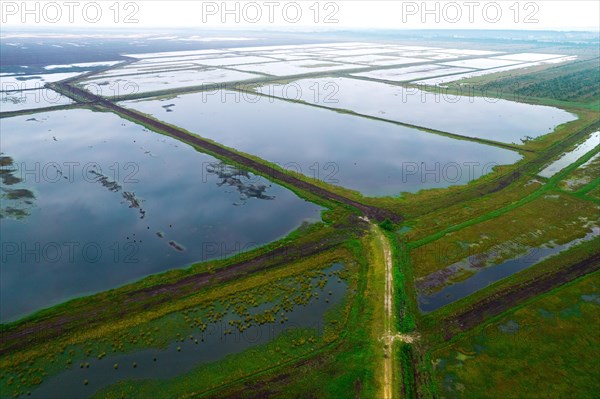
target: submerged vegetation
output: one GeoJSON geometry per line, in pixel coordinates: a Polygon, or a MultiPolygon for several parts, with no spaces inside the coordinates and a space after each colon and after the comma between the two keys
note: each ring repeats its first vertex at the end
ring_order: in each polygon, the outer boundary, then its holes
{"type": "Polygon", "coordinates": [[[511,397],[516,392],[525,397],[555,397],[572,396],[575,388],[578,397],[593,398],[600,387],[598,378],[600,366],[595,360],[600,354],[600,341],[597,323],[600,313],[599,274],[596,272],[528,303],[466,333],[458,339],[435,350],[433,362],[437,381],[445,397],[483,397],[488,392],[494,392],[501,396],[511,397]]]}
{"type": "Polygon", "coordinates": [[[31,208],[35,207],[35,193],[29,189],[20,185],[23,181],[20,175],[12,157],[4,155],[0,152],[0,199],[2,203],[0,206],[0,219],[4,218],[21,219],[26,218],[30,213],[31,208]]]}
{"type": "MultiPolygon", "coordinates": [[[[151,311],[141,312],[116,322],[103,324],[108,328],[83,328],[40,345],[31,345],[27,351],[3,357],[2,366],[5,377],[0,382],[2,388],[21,394],[66,369],[72,369],[81,364],[88,368],[108,355],[108,363],[115,354],[128,353],[145,348],[163,349],[173,341],[193,341],[196,345],[212,338],[212,346],[219,335],[234,335],[238,341],[246,330],[263,332],[275,339],[280,332],[288,331],[282,339],[285,346],[272,346],[276,351],[264,357],[265,361],[272,361],[275,354],[285,359],[290,355],[299,356],[300,350],[315,350],[318,346],[332,342],[343,327],[350,297],[343,300],[333,313],[316,325],[293,325],[291,330],[286,324],[289,314],[293,314],[296,309],[316,302],[328,304],[332,294],[331,289],[345,281],[356,285],[356,276],[348,281],[356,266],[346,250],[338,249],[265,273],[254,275],[232,283],[219,285],[188,297],[178,303],[176,308],[167,304],[151,311]],[[262,326],[279,325],[277,335],[270,335],[262,326]],[[330,267],[331,263],[338,259],[344,262],[344,266],[330,267]],[[24,371],[28,371],[28,377],[21,376],[24,371]]],[[[160,349],[154,356],[161,358],[160,349]]],[[[338,291],[338,300],[343,291],[338,291]]]]}
{"type": "MultiPolygon", "coordinates": [[[[51,84],[51,88],[79,102],[78,107],[129,120],[143,131],[154,130],[157,142],[168,136],[193,147],[195,157],[210,155],[196,171],[234,199],[204,205],[202,198],[190,205],[209,214],[219,207],[246,206],[257,203],[280,207],[275,190],[289,189],[302,200],[320,205],[321,221],[298,223],[293,231],[274,241],[160,273],[99,293],[70,300],[0,326],[0,395],[11,396],[120,398],[124,397],[251,398],[462,398],[494,396],[511,397],[594,397],[600,386],[598,323],[599,314],[600,214],[599,160],[597,146],[550,177],[540,177],[540,171],[600,128],[597,55],[579,53],[577,61],[518,69],[449,83],[447,92],[454,93],[464,84],[474,85],[476,97],[500,85],[507,90],[497,97],[512,97],[529,104],[558,106],[578,117],[538,137],[511,144],[418,127],[415,134],[502,148],[518,153],[519,161],[510,165],[496,165],[486,174],[459,185],[379,197],[372,197],[205,138],[201,131],[187,130],[122,106],[115,100],[80,89],[93,74],[51,84]],[[425,313],[418,308],[424,295],[442,292],[467,280],[479,288],[425,313]],[[480,281],[468,280],[540,250],[561,249],[546,256],[531,256],[531,265],[480,281]]],[[[44,199],[17,174],[16,159],[0,154],[1,202],[0,217],[16,222],[27,217],[44,199]]],[[[135,222],[147,221],[154,203],[105,171],[93,168],[86,171],[96,189],[116,197],[135,212],[135,222]]],[[[206,241],[182,242],[174,230],[143,225],[152,238],[169,245],[170,256],[187,254],[206,241]]],[[[206,94],[212,88],[192,86],[156,91],[162,112],[180,112],[172,96],[186,92],[206,94]]],[[[307,69],[306,75],[352,79],[353,69],[321,72],[315,69],[337,65],[320,58],[307,69]]],[[[294,83],[296,78],[260,76],[243,89],[228,82],[227,88],[244,94],[268,83],[294,83]]],[[[248,212],[239,215],[255,229],[268,228],[258,215],[248,212]]],[[[405,124],[337,109],[340,114],[349,114],[378,123],[405,124]]],[[[197,235],[210,238],[212,226],[193,226],[197,235]]],[[[153,160],[154,153],[135,140],[144,157],[153,160]]],[[[328,106],[287,99],[304,107],[333,108],[328,106]]],[[[387,82],[410,90],[412,83],[387,82]]],[[[132,59],[118,68],[136,68],[132,59]]],[[[143,97],[147,94],[135,93],[125,98],[143,97]]],[[[225,225],[225,237],[234,233],[225,225]]]]}

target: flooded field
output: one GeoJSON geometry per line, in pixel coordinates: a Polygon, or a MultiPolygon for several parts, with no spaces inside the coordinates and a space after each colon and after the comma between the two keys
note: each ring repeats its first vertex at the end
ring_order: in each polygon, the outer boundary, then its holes
{"type": "Polygon", "coordinates": [[[74,297],[116,287],[148,275],[209,259],[230,256],[282,237],[307,221],[319,220],[321,208],[299,198],[290,191],[245,171],[226,165],[175,140],[152,132],[112,114],[78,109],[50,112],[2,119],[2,187],[1,228],[2,244],[1,315],[4,322],[74,297]]]}
{"type": "Polygon", "coordinates": [[[287,85],[273,85],[260,88],[261,92],[280,97],[299,99],[306,102],[323,106],[353,111],[357,113],[439,130],[463,136],[487,139],[507,143],[519,143],[528,137],[535,137],[549,133],[558,125],[576,119],[575,115],[553,107],[533,105],[498,99],[491,99],[467,95],[459,96],[422,91],[418,89],[395,86],[384,83],[346,78],[316,78],[299,80],[287,85]],[[330,89],[324,94],[333,93],[329,102],[323,93],[325,87],[330,89]],[[322,94],[315,96],[315,87],[320,88],[322,94]]]}
{"type": "Polygon", "coordinates": [[[259,75],[225,69],[213,68],[204,68],[164,71],[153,73],[144,73],[140,74],[90,79],[82,82],[82,87],[95,94],[107,97],[116,97],[141,93],[174,89],[183,87],[209,85],[223,82],[248,80],[257,78],[259,75]]]}
{"type": "MultiPolygon", "coordinates": [[[[400,57],[392,57],[385,54],[377,54],[375,55],[349,56],[336,58],[332,58],[332,61],[344,63],[355,63],[367,65],[372,66],[379,66],[398,65],[414,63],[419,63],[426,62],[429,60],[424,58],[400,57]]],[[[453,56],[449,56],[450,58],[454,58],[453,56]]]]}
{"type": "MultiPolygon", "coordinates": [[[[565,179],[558,184],[563,189],[569,191],[576,191],[593,182],[600,174],[600,152],[597,153],[581,165],[565,179]]],[[[593,190],[593,187],[589,188],[593,190]]]]}
{"type": "MultiPolygon", "coordinates": [[[[425,79],[414,82],[415,84],[429,86],[439,86],[444,87],[446,84],[465,79],[514,70],[529,68],[546,64],[557,64],[575,60],[577,56],[561,56],[556,58],[544,59],[538,61],[524,62],[496,68],[478,70],[473,72],[469,72],[425,79]]],[[[521,57],[513,57],[517,58],[521,57]]]]}
{"type": "Polygon", "coordinates": [[[600,132],[594,132],[582,143],[578,145],[572,150],[564,154],[559,158],[543,169],[538,175],[542,177],[549,178],[559,172],[596,147],[600,145],[600,132]]]}
{"type": "Polygon", "coordinates": [[[368,196],[383,196],[466,183],[492,171],[495,165],[514,163],[522,157],[516,152],[471,142],[453,139],[397,125],[270,98],[224,91],[215,93],[196,93],[158,100],[154,99],[123,102],[123,106],[135,109],[199,135],[244,152],[257,155],[290,170],[298,171],[308,176],[358,191],[368,196]]]}
{"type": "Polygon", "coordinates": [[[48,65],[44,67],[45,70],[52,71],[59,71],[72,69],[79,68],[87,68],[106,67],[113,66],[118,64],[123,61],[104,61],[100,62],[79,63],[67,64],[62,64],[48,65]]]}
{"type": "Polygon", "coordinates": [[[71,366],[58,374],[50,377],[31,391],[31,398],[61,397],[66,399],[90,397],[99,389],[123,380],[168,379],[185,373],[204,364],[218,361],[229,355],[236,354],[255,346],[267,344],[282,335],[315,341],[319,340],[325,325],[324,314],[342,301],[348,284],[337,275],[344,270],[344,265],[337,263],[325,269],[306,272],[306,276],[273,282],[272,287],[262,287],[250,293],[240,293],[239,300],[225,298],[212,304],[190,309],[181,314],[173,314],[150,323],[148,330],[153,335],[166,326],[172,326],[171,340],[166,346],[138,350],[127,353],[109,354],[105,357],[78,355],[80,348],[72,347],[71,366]],[[241,304],[248,294],[256,294],[252,298],[258,298],[255,304],[241,304]],[[181,320],[203,320],[191,327],[181,320]],[[288,296],[296,298],[304,297],[309,298],[296,302],[288,300],[288,296]],[[273,297],[273,299],[261,301],[260,297],[273,297]]]}
{"type": "Polygon", "coordinates": [[[72,104],[72,100],[56,92],[49,89],[32,89],[34,90],[12,91],[8,92],[4,91],[0,92],[0,112],[6,112],[17,111],[72,104]]]}
{"type": "Polygon", "coordinates": [[[527,248],[524,254],[497,264],[486,265],[487,258],[492,258],[498,254],[477,254],[417,281],[416,286],[418,294],[419,309],[424,312],[431,312],[465,297],[517,272],[533,266],[551,256],[557,254],[583,242],[588,241],[600,235],[600,228],[595,227],[583,237],[560,245],[546,245],[535,248],[527,248]],[[469,277],[459,282],[452,282],[452,279],[459,278],[461,274],[473,274],[469,277]]]}
{"type": "Polygon", "coordinates": [[[325,72],[349,69],[364,68],[364,66],[352,64],[344,64],[330,61],[310,60],[290,60],[292,61],[278,62],[272,62],[260,64],[241,65],[234,68],[238,70],[249,72],[255,72],[275,76],[283,76],[298,75],[319,72],[325,72]]]}
{"type": "Polygon", "coordinates": [[[487,397],[491,391],[503,397],[526,397],[530,398],[569,397],[573,395],[574,386],[580,392],[579,397],[594,397],[597,390],[600,365],[596,360],[599,354],[598,318],[600,313],[599,275],[595,273],[584,277],[512,310],[470,331],[451,343],[435,351],[433,355],[434,374],[444,398],[463,398],[468,391],[472,397],[487,397]]]}
{"type": "Polygon", "coordinates": [[[529,62],[542,61],[552,59],[556,59],[564,56],[557,54],[533,53],[518,53],[516,54],[511,54],[501,55],[492,57],[490,58],[495,59],[514,60],[524,62],[529,62]]]}
{"type": "Polygon", "coordinates": [[[415,80],[435,76],[440,76],[465,72],[473,70],[468,68],[464,68],[446,67],[438,65],[423,65],[417,66],[391,69],[377,70],[367,72],[352,74],[353,76],[364,77],[380,80],[396,81],[398,82],[415,80]]]}
{"type": "Polygon", "coordinates": [[[73,78],[81,73],[75,72],[73,73],[53,73],[34,75],[18,75],[0,76],[0,91],[9,91],[22,90],[41,89],[47,83],[55,82],[66,79],[73,78]]]}
{"type": "Polygon", "coordinates": [[[479,58],[477,59],[473,59],[457,61],[445,62],[443,65],[454,67],[484,69],[488,69],[507,66],[519,63],[518,61],[508,60],[503,59],[483,58],[479,58]]]}

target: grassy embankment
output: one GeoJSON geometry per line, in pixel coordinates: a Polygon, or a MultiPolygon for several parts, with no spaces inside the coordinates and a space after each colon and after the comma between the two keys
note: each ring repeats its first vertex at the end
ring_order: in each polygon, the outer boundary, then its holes
{"type": "MultiPolygon", "coordinates": [[[[518,237],[516,248],[528,245],[538,245],[553,239],[558,243],[566,242],[583,235],[591,224],[598,222],[590,219],[597,211],[597,205],[554,190],[558,183],[594,155],[592,150],[573,164],[563,170],[526,196],[505,206],[416,241],[409,241],[408,245],[414,258],[409,261],[410,268],[419,268],[414,273],[422,276],[474,253],[471,244],[475,244],[477,252],[505,242],[515,242],[514,237],[518,237]],[[553,223],[564,228],[556,230],[552,227],[553,223]],[[546,209],[548,206],[555,210],[549,213],[546,209]],[[522,234],[528,230],[531,234],[522,234]],[[565,219],[564,214],[570,215],[565,219]]],[[[511,284],[515,285],[533,276],[546,273],[567,263],[574,263],[589,256],[597,250],[598,238],[569,250],[565,253],[546,260],[528,269],[496,283],[462,300],[456,302],[426,316],[427,324],[435,325],[435,320],[451,314],[477,300],[490,295],[511,284]]],[[[511,245],[506,245],[508,252],[505,257],[510,254],[511,245]]]]}
{"type": "MultiPolygon", "coordinates": [[[[330,398],[337,397],[377,397],[383,384],[382,375],[383,356],[381,339],[384,329],[383,287],[385,283],[385,271],[383,267],[383,255],[382,242],[372,233],[355,242],[351,246],[360,266],[360,272],[357,278],[357,290],[342,339],[326,351],[320,352],[313,357],[255,374],[252,378],[233,381],[222,389],[212,391],[205,394],[193,394],[192,397],[228,398],[228,397],[243,398],[270,397],[274,398],[301,397],[330,398]]],[[[398,379],[394,384],[398,394],[400,393],[402,378],[398,379]]],[[[195,375],[191,374],[181,379],[191,381],[195,375]]]]}
{"type": "MultiPolygon", "coordinates": [[[[416,216],[432,212],[443,204],[448,205],[447,210],[454,205],[466,209],[457,216],[449,211],[447,215],[437,214],[435,219],[442,220],[442,225],[449,226],[444,232],[457,231],[468,226],[503,214],[518,206],[524,205],[540,197],[547,189],[526,188],[515,184],[513,180],[506,190],[502,190],[505,186],[499,183],[502,176],[508,176],[518,168],[523,168],[530,160],[548,160],[546,148],[559,148],[564,139],[577,133],[597,122],[597,115],[577,108],[581,120],[559,127],[556,132],[539,139],[527,143],[522,147],[544,154],[538,158],[524,151],[526,160],[514,166],[499,168],[498,173],[483,178],[464,187],[457,187],[444,190],[430,190],[416,194],[405,195],[401,198],[364,198],[356,193],[318,181],[313,183],[354,198],[359,198],[365,203],[372,204],[416,216]],[[498,203],[504,204],[499,213],[490,212],[482,218],[464,220],[482,211],[479,205],[485,205],[482,209],[494,209],[498,203]],[[492,193],[491,199],[480,200],[483,194],[492,193]],[[498,190],[510,194],[506,196],[493,194],[498,190]],[[448,222],[461,219],[464,221],[454,225],[448,222]],[[472,201],[468,206],[462,205],[463,201],[472,201]]],[[[365,342],[371,342],[376,336],[369,336],[369,325],[363,325],[357,322],[357,328],[346,334],[346,338],[336,348],[324,352],[318,356],[319,370],[312,370],[313,363],[299,366],[303,373],[303,378],[291,382],[290,387],[298,392],[323,392],[323,397],[333,397],[327,394],[343,395],[335,397],[350,397],[358,391],[368,396],[373,393],[377,384],[368,367],[360,363],[371,364],[374,360],[374,353],[365,342]],[[349,376],[341,375],[339,370],[345,370],[348,360],[359,361],[358,365],[350,370],[349,376]],[[324,371],[334,376],[329,382],[324,380],[320,373],[324,371]]],[[[376,326],[377,320],[369,319],[377,316],[368,313],[369,300],[377,302],[367,283],[364,297],[357,295],[356,304],[366,314],[355,314],[357,308],[352,306],[349,321],[354,317],[363,322],[373,322],[376,326]]],[[[277,371],[264,371],[261,378],[275,377],[284,368],[277,371]]],[[[147,279],[146,284],[152,285],[161,281],[165,276],[147,279]]],[[[271,380],[270,387],[283,394],[282,386],[271,380]]],[[[409,235],[415,235],[421,231],[418,220],[409,235]]],[[[303,197],[318,201],[319,199],[302,192],[303,197]]],[[[597,187],[591,187],[588,195],[595,193],[597,187]]],[[[44,318],[47,314],[43,313],[32,318],[44,318]]],[[[424,234],[419,240],[428,239],[432,237],[424,234]]],[[[404,268],[406,274],[410,274],[410,268],[404,268]]],[[[298,178],[312,180],[302,175],[298,178]]],[[[580,248],[582,255],[586,252],[580,248]]],[[[397,293],[404,292],[397,289],[397,293]]],[[[486,292],[491,294],[492,289],[486,292]]]]}
{"type": "MultiPolygon", "coordinates": [[[[330,343],[326,348],[312,352],[307,356],[273,366],[272,361],[263,363],[261,355],[253,351],[242,353],[227,360],[165,382],[144,382],[141,388],[134,387],[134,384],[123,384],[107,391],[107,397],[120,393],[136,393],[152,392],[156,389],[174,392],[187,393],[186,397],[237,398],[251,398],[268,396],[274,398],[295,396],[328,398],[335,397],[352,397],[358,394],[362,397],[375,397],[379,386],[377,368],[380,363],[378,338],[382,332],[377,327],[383,325],[382,295],[379,285],[383,283],[380,276],[382,272],[371,266],[380,259],[378,253],[370,237],[366,236],[359,240],[348,244],[357,262],[355,294],[348,309],[347,321],[338,340],[330,343]],[[200,377],[215,378],[219,381],[224,381],[223,385],[210,390],[197,390],[200,377]],[[240,361],[243,369],[255,371],[245,376],[235,374],[240,365],[240,361]],[[218,373],[225,373],[225,379],[218,373]],[[227,368],[230,364],[234,371],[227,368]]],[[[269,351],[268,347],[256,347],[257,351],[269,351]]]]}
{"type": "MultiPolygon", "coordinates": [[[[580,120],[558,127],[554,133],[515,147],[522,150],[524,155],[524,160],[514,165],[503,167],[498,167],[495,173],[482,178],[466,186],[456,187],[440,190],[429,190],[413,194],[405,194],[399,198],[390,197],[378,198],[364,197],[360,193],[337,186],[331,185],[321,181],[283,169],[276,165],[248,154],[244,155],[268,166],[331,191],[343,196],[364,204],[386,209],[398,214],[410,216],[415,216],[465,201],[479,198],[484,194],[503,189],[515,179],[514,174],[535,166],[536,156],[527,151],[539,151],[544,148],[560,142],[575,131],[580,131],[584,123],[597,122],[597,113],[588,112],[575,104],[575,108],[566,109],[578,113],[580,120]]],[[[256,82],[245,85],[241,87],[252,87],[266,82],[260,80],[256,82]]],[[[287,186],[302,196],[307,198],[306,193],[299,193],[298,188],[287,186]]],[[[168,96],[175,94],[168,91],[161,95],[168,96]]],[[[314,196],[308,195],[308,199],[315,200],[314,196]]],[[[239,88],[239,84],[234,84],[233,87],[239,88]]],[[[438,134],[444,134],[444,132],[431,132],[438,134]]]]}
{"type": "Polygon", "coordinates": [[[475,398],[487,396],[490,392],[503,397],[569,397],[594,398],[600,388],[600,365],[598,361],[600,342],[597,323],[600,316],[600,274],[596,272],[527,302],[462,335],[459,339],[435,349],[432,356],[435,367],[436,382],[445,397],[475,398]]]}
{"type": "MultiPolygon", "coordinates": [[[[582,235],[582,231],[577,228],[587,223],[581,219],[597,214],[597,205],[559,192],[556,187],[563,179],[594,155],[593,150],[544,184],[529,185],[529,193],[523,197],[520,188],[515,186],[493,195],[497,198],[488,199],[482,202],[493,209],[494,203],[506,204],[505,206],[428,236],[424,236],[419,230],[421,220],[407,223],[414,228],[400,236],[409,242],[408,247],[418,251],[419,246],[435,245],[439,241],[447,241],[455,244],[457,240],[466,242],[479,241],[482,227],[485,234],[493,233],[495,239],[490,239],[490,244],[498,243],[514,237],[511,224],[520,225],[526,230],[534,227],[523,220],[532,217],[542,225],[541,241],[548,239],[545,227],[553,225],[547,219],[554,219],[559,224],[569,225],[568,237],[564,236],[562,231],[552,229],[557,241],[566,241],[582,235]],[[544,201],[554,201],[555,212],[547,212],[544,201]],[[467,237],[469,231],[480,235],[471,240],[467,237]],[[560,220],[566,211],[569,215],[569,221],[560,220]],[[411,236],[422,237],[420,240],[410,241],[411,236]],[[467,234],[462,241],[462,233],[467,234]]],[[[416,311],[417,322],[422,330],[425,343],[417,348],[422,358],[418,368],[420,374],[431,374],[431,354],[427,351],[431,344],[444,341],[439,329],[441,320],[449,319],[482,300],[491,297],[504,290],[516,287],[523,282],[531,280],[550,272],[586,259],[597,251],[599,240],[595,240],[580,245],[564,253],[546,260],[533,267],[502,280],[468,297],[426,315],[421,315],[416,311]]],[[[437,219],[447,213],[451,215],[448,219],[458,219],[474,213],[478,209],[477,204],[464,205],[470,209],[457,217],[454,209],[439,212],[435,215],[437,219]]],[[[411,274],[414,267],[413,263],[414,259],[406,258],[404,270],[411,274]]],[[[457,259],[462,257],[461,247],[456,245],[448,255],[454,255],[457,259]]],[[[435,392],[439,387],[431,386],[427,392],[435,392]]],[[[436,262],[421,262],[428,265],[436,262]]],[[[429,218],[433,215],[427,215],[421,219],[429,218]]],[[[521,233],[523,229],[517,228],[517,232],[521,233]]],[[[423,379],[427,385],[427,375],[423,379]]],[[[446,264],[452,263],[446,259],[446,264]]]]}
{"type": "MultiPolygon", "coordinates": [[[[124,353],[143,348],[152,347],[160,348],[181,337],[192,336],[199,338],[210,323],[218,323],[228,310],[234,309],[241,318],[234,326],[242,331],[250,326],[278,321],[278,308],[284,313],[313,299],[318,290],[306,282],[307,277],[324,277],[316,271],[336,262],[343,261],[349,270],[339,277],[348,278],[351,288],[357,284],[353,256],[345,245],[302,260],[287,263],[266,272],[255,272],[247,277],[226,282],[193,292],[176,300],[163,303],[144,310],[137,309],[117,319],[107,319],[102,323],[90,326],[80,325],[76,329],[53,338],[31,343],[25,349],[2,355],[0,362],[3,371],[0,386],[3,391],[24,393],[48,377],[87,359],[102,358],[111,353],[124,353]],[[278,301],[280,305],[248,318],[245,309],[249,306],[278,301]]],[[[303,350],[312,351],[335,340],[344,324],[344,319],[349,307],[346,303],[327,317],[322,340],[315,338],[314,331],[307,330],[293,337],[282,337],[285,345],[279,354],[281,359],[296,356],[303,350]]],[[[83,305],[87,305],[93,318],[94,313],[102,310],[106,295],[102,293],[95,296],[78,300],[83,305]]],[[[278,361],[275,353],[271,353],[265,360],[278,361]]],[[[67,310],[60,316],[70,317],[67,310]]],[[[120,293],[126,296],[130,290],[124,290],[120,293]]]]}

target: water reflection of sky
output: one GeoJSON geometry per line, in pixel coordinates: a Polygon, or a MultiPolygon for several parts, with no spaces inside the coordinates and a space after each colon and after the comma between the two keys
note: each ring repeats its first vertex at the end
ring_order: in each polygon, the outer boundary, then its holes
{"type": "Polygon", "coordinates": [[[292,87],[289,93],[288,97],[301,99],[307,102],[329,107],[351,110],[358,113],[383,118],[470,137],[475,137],[502,142],[520,144],[522,139],[528,137],[537,137],[551,132],[557,125],[577,119],[576,115],[554,107],[534,105],[494,98],[505,93],[502,86],[484,93],[487,97],[474,97],[472,86],[465,86],[464,91],[458,95],[450,94],[442,88],[431,88],[434,92],[376,82],[340,77],[342,78],[326,78],[304,79],[280,87],[261,89],[266,93],[272,93],[276,96],[281,96],[286,87],[292,87]]]}
{"type": "Polygon", "coordinates": [[[246,97],[225,92],[211,95],[200,93],[183,95],[163,101],[153,100],[125,102],[124,105],[153,115],[157,118],[242,151],[256,155],[292,170],[299,170],[306,175],[359,191],[364,194],[374,196],[397,195],[401,192],[415,192],[421,189],[445,187],[465,183],[491,171],[493,165],[514,163],[521,158],[518,153],[499,148],[462,140],[458,140],[388,123],[263,97],[246,97]],[[174,104],[167,113],[163,108],[163,104],[174,104]]]}
{"type": "Polygon", "coordinates": [[[35,163],[39,163],[38,172],[24,175],[25,181],[17,186],[31,189],[37,197],[30,216],[22,220],[2,219],[2,241],[1,318],[5,321],[76,296],[112,288],[147,275],[186,265],[199,260],[224,256],[241,249],[269,242],[286,234],[306,220],[318,220],[320,208],[297,197],[290,191],[259,177],[241,178],[242,183],[269,186],[264,192],[275,199],[242,198],[236,187],[226,184],[218,186],[222,179],[204,171],[215,159],[175,140],[143,129],[114,115],[82,110],[71,110],[2,119],[2,153],[12,157],[20,170],[36,170],[35,163]],[[123,187],[117,192],[111,191],[84,171],[84,165],[95,161],[109,181],[115,180],[123,187]],[[122,197],[125,192],[134,194],[146,215],[141,219],[141,212],[122,197]],[[63,178],[53,181],[56,175],[51,163],[57,163],[71,181],[63,178]],[[186,249],[180,252],[168,244],[172,240],[186,249]],[[135,169],[128,164],[137,165],[137,172],[127,180],[127,175],[135,169]],[[65,164],[78,161],[70,173],[65,164]]]}

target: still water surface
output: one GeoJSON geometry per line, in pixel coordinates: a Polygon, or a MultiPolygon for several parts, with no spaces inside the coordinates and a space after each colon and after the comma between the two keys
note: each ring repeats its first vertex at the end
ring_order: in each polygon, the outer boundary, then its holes
{"type": "Polygon", "coordinates": [[[217,160],[173,139],[147,130],[113,114],[74,109],[2,119],[2,186],[1,222],[2,258],[0,288],[1,321],[5,322],[74,297],[113,288],[151,274],[185,266],[197,261],[226,257],[282,237],[304,223],[319,220],[321,208],[298,197],[290,191],[267,180],[222,164],[217,160]]]}

